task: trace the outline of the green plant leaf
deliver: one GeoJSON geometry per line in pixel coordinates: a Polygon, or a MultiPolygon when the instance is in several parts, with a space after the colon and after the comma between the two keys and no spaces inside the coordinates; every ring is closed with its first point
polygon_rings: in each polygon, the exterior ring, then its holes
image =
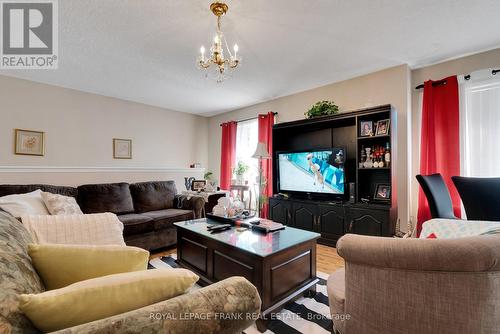
{"type": "Polygon", "coordinates": [[[338,105],[337,107],[333,101],[329,101],[325,100],[324,101],[320,101],[316,103],[306,112],[304,114],[307,118],[311,118],[315,117],[331,115],[337,114],[339,111],[338,105]]]}

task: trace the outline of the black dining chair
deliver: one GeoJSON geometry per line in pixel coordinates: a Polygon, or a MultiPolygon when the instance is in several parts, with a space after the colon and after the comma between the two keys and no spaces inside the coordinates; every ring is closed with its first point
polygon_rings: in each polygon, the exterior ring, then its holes
{"type": "Polygon", "coordinates": [[[426,176],[422,175],[416,175],[416,178],[423,190],[428,202],[432,218],[457,219],[454,213],[451,197],[448,189],[440,173],[426,176]]]}
{"type": "Polygon", "coordinates": [[[500,178],[484,178],[468,177],[454,176],[452,179],[458,191],[465,209],[468,220],[500,221],[500,178]]]}

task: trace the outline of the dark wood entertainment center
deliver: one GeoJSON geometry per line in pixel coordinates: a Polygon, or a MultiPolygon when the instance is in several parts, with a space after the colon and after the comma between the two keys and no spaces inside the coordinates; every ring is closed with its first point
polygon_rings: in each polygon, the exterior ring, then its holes
{"type": "MultiPolygon", "coordinates": [[[[318,242],[334,246],[339,238],[346,233],[352,233],[379,236],[394,236],[397,214],[396,169],[397,158],[396,127],[396,113],[389,104],[381,106],[342,113],[335,115],[275,124],[273,128],[273,152],[307,150],[321,148],[344,147],[346,151],[345,164],[345,189],[346,195],[343,200],[302,196],[294,194],[287,197],[278,195],[277,177],[273,177],[273,187],[275,195],[269,199],[269,218],[286,225],[322,234],[318,242]],[[362,147],[385,146],[390,143],[391,157],[391,165],[380,168],[365,168],[359,165],[362,147]],[[390,119],[389,133],[385,135],[361,136],[361,121],[376,121],[390,119]],[[386,184],[391,186],[391,200],[386,202],[374,200],[376,184],[386,184]],[[349,202],[349,185],[355,182],[355,195],[349,202]],[[363,203],[361,199],[367,199],[369,203],[363,203]]],[[[273,163],[274,172],[278,173],[277,160],[274,156],[273,163]]]]}

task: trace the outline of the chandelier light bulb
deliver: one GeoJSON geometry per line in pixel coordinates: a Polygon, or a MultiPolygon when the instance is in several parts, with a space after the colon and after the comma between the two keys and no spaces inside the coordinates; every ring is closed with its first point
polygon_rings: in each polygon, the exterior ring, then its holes
{"type": "Polygon", "coordinates": [[[200,49],[200,52],[203,56],[205,52],[205,47],[202,45],[200,49]]]}
{"type": "Polygon", "coordinates": [[[239,48],[237,44],[235,44],[233,48],[234,48],[235,56],[236,56],[237,51],[238,53],[239,48]]]}

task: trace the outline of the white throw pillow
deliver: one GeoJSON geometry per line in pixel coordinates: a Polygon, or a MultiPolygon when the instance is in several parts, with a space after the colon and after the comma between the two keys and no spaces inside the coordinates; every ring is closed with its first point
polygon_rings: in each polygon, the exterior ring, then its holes
{"type": "Polygon", "coordinates": [[[119,221],[116,215],[112,213],[100,213],[96,214],[72,215],[36,215],[22,216],[21,219],[23,224],[32,235],[36,243],[43,244],[49,243],[56,244],[95,245],[125,245],[123,234],[123,223],[119,221]]]}
{"type": "Polygon", "coordinates": [[[44,203],[51,215],[63,215],[84,214],[81,210],[74,197],[65,196],[51,193],[47,192],[42,192],[41,195],[44,203]]]}
{"type": "Polygon", "coordinates": [[[48,215],[49,213],[42,199],[41,190],[37,190],[32,192],[23,194],[17,194],[0,197],[0,208],[15,217],[18,218],[24,215],[48,215]]]}

